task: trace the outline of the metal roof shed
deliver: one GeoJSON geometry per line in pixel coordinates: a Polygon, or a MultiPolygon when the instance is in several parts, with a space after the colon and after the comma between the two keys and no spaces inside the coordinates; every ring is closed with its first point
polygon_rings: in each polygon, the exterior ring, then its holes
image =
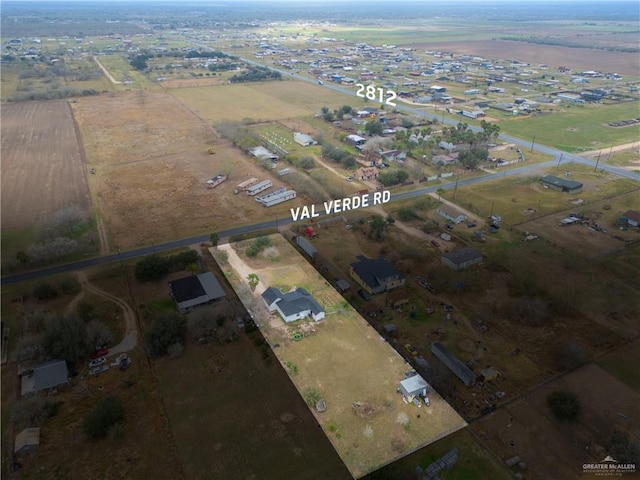
{"type": "Polygon", "coordinates": [[[402,394],[406,397],[418,395],[426,395],[428,389],[428,385],[426,381],[419,375],[415,375],[405,379],[400,382],[400,390],[402,394]]]}

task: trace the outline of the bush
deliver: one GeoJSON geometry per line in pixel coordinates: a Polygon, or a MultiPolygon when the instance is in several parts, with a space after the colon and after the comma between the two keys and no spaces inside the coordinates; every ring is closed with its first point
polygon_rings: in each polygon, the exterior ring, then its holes
{"type": "Polygon", "coordinates": [[[580,342],[573,340],[568,340],[559,345],[556,350],[556,360],[561,367],[567,370],[572,370],[587,363],[589,359],[589,353],[587,348],[580,342]]]}
{"type": "Polygon", "coordinates": [[[105,437],[115,425],[120,424],[124,421],[125,415],[125,411],[123,402],[119,397],[111,396],[103,399],[84,417],[83,424],[83,430],[88,437],[93,439],[98,438],[105,437]]]}
{"type": "Polygon", "coordinates": [[[568,391],[557,391],[550,393],[547,397],[547,405],[556,419],[565,422],[572,422],[577,419],[581,412],[581,405],[577,396],[575,393],[568,391]]]}
{"type": "Polygon", "coordinates": [[[43,343],[44,347],[48,354],[55,358],[64,358],[69,364],[73,364],[77,361],[86,358],[90,350],[87,334],[84,322],[78,317],[74,315],[70,315],[65,317],[59,317],[51,319],[48,324],[46,330],[43,343]]]}
{"type": "Polygon", "coordinates": [[[39,300],[43,300],[55,298],[58,294],[58,291],[52,283],[46,281],[42,281],[36,286],[33,291],[33,296],[39,300]]]}
{"type": "Polygon", "coordinates": [[[146,336],[146,344],[148,352],[152,356],[167,355],[169,347],[177,343],[185,343],[187,329],[186,320],[179,315],[174,313],[163,314],[155,318],[149,331],[146,336]]]}
{"type": "Polygon", "coordinates": [[[76,278],[71,277],[67,277],[60,280],[59,285],[60,289],[63,294],[75,294],[79,292],[81,288],[80,284],[76,278]]]}

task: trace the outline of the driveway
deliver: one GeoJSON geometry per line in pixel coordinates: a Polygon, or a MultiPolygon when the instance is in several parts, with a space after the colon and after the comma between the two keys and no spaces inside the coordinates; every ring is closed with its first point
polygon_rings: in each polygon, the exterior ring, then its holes
{"type": "Polygon", "coordinates": [[[125,334],[122,341],[114,347],[110,349],[109,356],[112,356],[131,351],[135,348],[137,341],[137,327],[135,314],[129,305],[121,299],[110,294],[90,284],[84,271],[78,271],[76,274],[83,290],[93,293],[109,300],[116,304],[122,309],[126,327],[125,334]]]}

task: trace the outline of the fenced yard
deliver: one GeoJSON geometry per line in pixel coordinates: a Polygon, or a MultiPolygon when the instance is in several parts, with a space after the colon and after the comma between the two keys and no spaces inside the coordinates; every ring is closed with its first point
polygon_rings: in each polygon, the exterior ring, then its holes
{"type": "Polygon", "coordinates": [[[286,325],[277,316],[261,313],[266,309],[254,309],[263,301],[259,296],[263,291],[255,291],[253,303],[245,306],[253,310],[256,320],[278,359],[289,371],[292,380],[302,397],[308,400],[320,398],[325,400],[327,407],[325,413],[312,410],[318,422],[353,476],[360,477],[382,466],[465,426],[461,417],[432,389],[429,393],[431,406],[418,409],[415,405],[404,403],[396,390],[405,373],[412,368],[352,307],[339,303],[337,292],[279,235],[271,235],[271,244],[277,248],[280,254],[277,262],[266,263],[261,259],[257,261],[240,254],[245,273],[228,276],[235,289],[247,289],[242,280],[247,270],[256,273],[264,286],[303,286],[318,300],[337,307],[321,322],[313,324],[316,334],[291,339],[291,329],[304,321],[286,325]]]}

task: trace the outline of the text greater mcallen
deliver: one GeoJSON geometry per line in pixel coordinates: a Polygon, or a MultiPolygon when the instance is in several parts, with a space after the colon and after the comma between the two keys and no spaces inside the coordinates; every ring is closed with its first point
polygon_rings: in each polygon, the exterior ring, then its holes
{"type": "MultiPolygon", "coordinates": [[[[347,211],[379,204],[390,202],[390,191],[377,191],[357,196],[327,201],[323,203],[324,209],[324,214],[328,215],[334,213],[341,213],[347,211]]],[[[316,211],[315,204],[310,206],[298,207],[290,210],[293,221],[309,219],[318,217],[322,214],[316,211]]]]}

